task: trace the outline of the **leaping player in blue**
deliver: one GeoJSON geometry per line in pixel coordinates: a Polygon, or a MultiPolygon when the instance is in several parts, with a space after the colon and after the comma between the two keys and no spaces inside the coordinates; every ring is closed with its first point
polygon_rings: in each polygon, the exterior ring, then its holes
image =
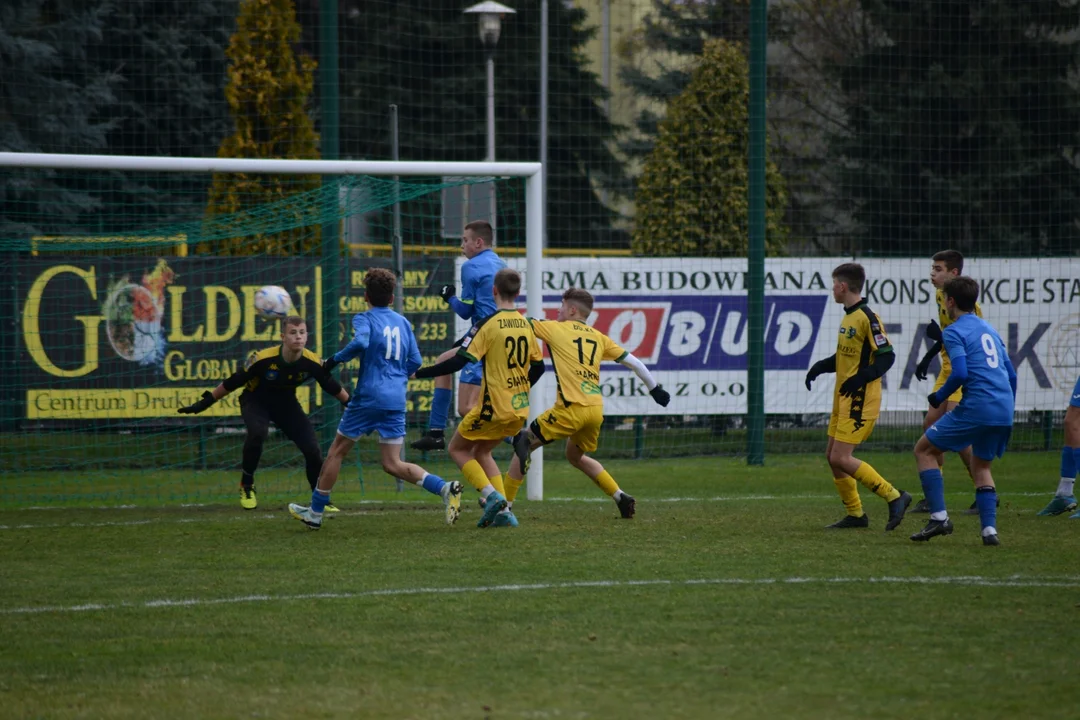
{"type": "Polygon", "coordinates": [[[416,465],[401,461],[400,452],[406,433],[406,402],[408,378],[422,365],[422,358],[409,321],[391,309],[396,281],[394,274],[382,267],[368,270],[364,281],[368,310],[353,317],[354,338],[347,346],[326,360],[322,367],[328,373],[338,364],[361,356],[357,387],[338,426],[337,432],[312,493],[310,506],[289,503],[289,513],[312,530],[321,529],[324,509],[330,501],[330,492],[337,480],[341,465],[359,438],[373,432],[379,435],[381,462],[386,473],[414,484],[442,498],[447,524],[452,524],[458,519],[462,486],[458,481],[447,482],[416,465]]]}
{"type": "Polygon", "coordinates": [[[1080,512],[1074,490],[1074,486],[1080,464],[1080,378],[1078,378],[1070,399],[1064,419],[1064,445],[1062,449],[1059,484],[1054,496],[1046,506],[1036,514],[1039,516],[1056,516],[1075,510],[1069,519],[1080,519],[1080,512]]]}
{"type": "Polygon", "coordinates": [[[973,453],[971,470],[976,490],[976,503],[982,527],[982,541],[985,546],[1000,545],[996,525],[997,494],[990,467],[993,460],[1002,456],[1011,434],[1017,385],[1017,375],[999,335],[991,325],[974,314],[979,288],[978,283],[972,278],[960,276],[946,282],[944,289],[946,308],[954,322],[943,331],[943,341],[952,363],[952,372],[944,386],[928,396],[930,405],[936,408],[962,385],[963,397],[959,404],[926,430],[914,448],[922,486],[931,511],[930,520],[924,528],[910,537],[914,541],[928,541],[934,536],[952,534],[953,527],[946,510],[942,475],[936,457],[943,451],[959,452],[970,445],[973,453]]]}

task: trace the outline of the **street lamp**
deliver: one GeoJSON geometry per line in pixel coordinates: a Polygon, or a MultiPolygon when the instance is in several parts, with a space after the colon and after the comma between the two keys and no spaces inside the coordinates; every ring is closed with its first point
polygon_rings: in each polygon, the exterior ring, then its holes
{"type": "MultiPolygon", "coordinates": [[[[485,49],[487,82],[486,161],[495,162],[495,108],[494,55],[501,31],[501,22],[504,15],[517,14],[514,9],[492,0],[487,0],[464,9],[463,14],[477,16],[480,41],[485,49]]],[[[495,186],[493,182],[490,189],[490,219],[493,229],[496,225],[496,207],[495,186]]]]}

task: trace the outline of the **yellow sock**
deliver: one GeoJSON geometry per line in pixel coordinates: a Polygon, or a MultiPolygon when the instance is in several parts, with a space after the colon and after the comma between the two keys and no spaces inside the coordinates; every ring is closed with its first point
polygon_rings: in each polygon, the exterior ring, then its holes
{"type": "Polygon", "coordinates": [[[499,494],[505,496],[505,488],[503,482],[503,478],[502,474],[501,474],[488,478],[488,482],[492,485],[499,494]]]}
{"type": "Polygon", "coordinates": [[[461,469],[466,480],[478,491],[482,491],[489,483],[488,479],[481,465],[474,459],[467,462],[461,469]]]}
{"type": "Polygon", "coordinates": [[[856,517],[860,517],[864,515],[855,479],[851,477],[846,476],[842,478],[833,477],[833,480],[848,514],[856,517]]]}
{"type": "Polygon", "coordinates": [[[524,478],[518,479],[512,478],[508,472],[503,477],[504,485],[506,489],[505,496],[508,502],[513,502],[520,488],[524,482],[524,478]]]}
{"type": "Polygon", "coordinates": [[[900,497],[900,493],[871,466],[867,462],[862,462],[854,474],[855,479],[880,497],[890,502],[900,497]]]}
{"type": "Polygon", "coordinates": [[[595,478],[593,478],[593,482],[604,492],[610,497],[614,495],[619,490],[619,486],[609,473],[605,469],[595,478]]]}

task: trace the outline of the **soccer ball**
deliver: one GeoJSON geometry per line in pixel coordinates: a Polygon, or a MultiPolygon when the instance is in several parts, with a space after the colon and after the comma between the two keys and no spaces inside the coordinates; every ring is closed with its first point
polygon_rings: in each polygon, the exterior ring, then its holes
{"type": "Polygon", "coordinates": [[[293,306],[289,293],[283,288],[279,286],[263,286],[255,293],[254,305],[258,313],[265,318],[276,319],[284,318],[291,314],[293,306]]]}

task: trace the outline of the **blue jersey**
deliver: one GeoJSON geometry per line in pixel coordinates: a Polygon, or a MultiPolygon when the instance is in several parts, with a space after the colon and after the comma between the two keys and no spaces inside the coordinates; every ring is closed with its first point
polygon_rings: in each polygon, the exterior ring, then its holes
{"type": "Polygon", "coordinates": [[[361,359],[354,399],[350,403],[350,407],[357,404],[361,409],[405,411],[408,379],[423,363],[415,336],[408,320],[388,307],[373,307],[367,311],[353,316],[354,339],[333,357],[337,362],[346,362],[359,355],[361,359]]]}
{"type": "Polygon", "coordinates": [[[950,412],[956,417],[976,425],[991,426],[1011,426],[1013,422],[1016,374],[1000,336],[989,323],[969,312],[961,316],[944,330],[943,341],[955,371],[959,369],[966,370],[966,376],[961,383],[964,391],[962,401],[950,412]],[[965,358],[961,362],[963,368],[956,362],[957,358],[965,358]]]}
{"type": "Polygon", "coordinates": [[[462,286],[461,301],[472,306],[471,314],[463,317],[472,319],[473,326],[495,313],[497,308],[493,294],[493,286],[494,278],[498,271],[506,267],[506,263],[492,250],[486,249],[465,262],[461,269],[461,280],[462,286]]]}

